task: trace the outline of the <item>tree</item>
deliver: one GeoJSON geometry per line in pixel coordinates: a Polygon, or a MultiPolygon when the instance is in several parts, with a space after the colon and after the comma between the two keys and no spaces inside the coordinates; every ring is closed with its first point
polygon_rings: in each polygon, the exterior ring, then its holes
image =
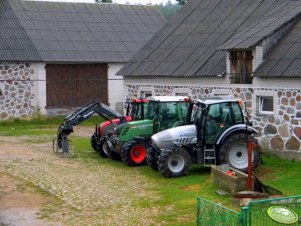
{"type": "Polygon", "coordinates": [[[113,3],[112,0],[95,0],[96,3],[113,3]]]}
{"type": "Polygon", "coordinates": [[[183,4],[187,3],[188,0],[176,0],[178,3],[178,5],[185,5],[183,4]]]}
{"type": "Polygon", "coordinates": [[[156,5],[161,12],[164,17],[168,20],[172,17],[180,10],[182,6],[177,4],[172,4],[171,1],[169,1],[163,5],[163,3],[161,3],[158,5],[156,5]]]}

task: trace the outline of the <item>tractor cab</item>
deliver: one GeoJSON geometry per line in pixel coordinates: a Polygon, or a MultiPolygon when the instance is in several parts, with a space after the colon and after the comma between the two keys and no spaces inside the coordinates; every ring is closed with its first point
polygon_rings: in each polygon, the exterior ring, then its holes
{"type": "Polygon", "coordinates": [[[143,113],[143,117],[139,120],[123,123],[116,126],[114,136],[104,144],[109,157],[115,159],[122,156],[122,160],[128,165],[131,166],[142,165],[145,161],[146,151],[150,142],[150,138],[153,134],[169,128],[180,126],[189,123],[189,110],[190,102],[189,98],[181,96],[155,96],[148,98],[149,102],[144,105],[143,113]]]}
{"type": "Polygon", "coordinates": [[[133,121],[138,120],[144,119],[145,117],[145,108],[146,110],[149,103],[149,101],[148,99],[144,99],[140,98],[141,99],[135,98],[133,98],[132,101],[128,102],[126,102],[126,106],[125,107],[126,111],[125,115],[131,117],[133,121]]]}
{"type": "Polygon", "coordinates": [[[196,104],[197,106],[196,115],[194,120],[195,126],[196,124],[198,135],[197,133],[198,142],[202,143],[202,145],[207,144],[216,144],[218,140],[224,132],[234,125],[240,125],[245,124],[244,118],[241,106],[242,101],[238,100],[216,99],[210,99],[208,100],[198,100],[196,104]]]}
{"type": "Polygon", "coordinates": [[[149,137],[155,133],[170,128],[186,124],[187,120],[189,105],[189,101],[186,97],[176,96],[157,96],[153,97],[149,97],[149,103],[145,104],[143,109],[143,113],[140,120],[138,120],[121,124],[116,127],[116,134],[122,142],[126,142],[132,139],[137,136],[149,137]]]}

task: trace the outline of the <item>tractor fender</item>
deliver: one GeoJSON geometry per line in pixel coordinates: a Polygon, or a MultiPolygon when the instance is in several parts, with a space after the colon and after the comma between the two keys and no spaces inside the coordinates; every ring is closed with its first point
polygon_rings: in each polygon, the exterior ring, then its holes
{"type": "Polygon", "coordinates": [[[135,137],[132,139],[137,142],[142,142],[140,143],[148,144],[150,142],[150,138],[143,137],[139,136],[135,137]]]}
{"type": "MultiPolygon", "coordinates": [[[[229,136],[235,133],[241,132],[245,133],[246,131],[246,125],[244,124],[238,124],[240,125],[235,125],[229,128],[225,131],[223,133],[219,138],[216,143],[217,147],[218,146],[224,142],[229,136]]],[[[248,126],[247,125],[247,130],[249,134],[257,134],[258,132],[257,130],[252,127],[248,126]]]]}

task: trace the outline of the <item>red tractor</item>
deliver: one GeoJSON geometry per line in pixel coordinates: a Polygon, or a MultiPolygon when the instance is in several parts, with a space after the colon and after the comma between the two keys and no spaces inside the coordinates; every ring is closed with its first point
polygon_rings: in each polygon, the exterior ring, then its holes
{"type": "MultiPolygon", "coordinates": [[[[110,136],[112,136],[114,132],[114,128],[121,123],[133,121],[140,120],[144,119],[144,114],[145,104],[149,102],[149,100],[147,99],[141,99],[133,98],[132,102],[127,102],[126,105],[126,113],[124,117],[123,115],[123,120],[117,117],[114,119],[105,121],[98,126],[97,125],[94,133],[91,138],[91,144],[94,150],[98,152],[101,156],[105,158],[109,156],[106,150],[103,146],[104,144],[110,136]]],[[[114,159],[119,159],[120,157],[119,155],[114,156],[114,153],[110,157],[114,159]]]]}

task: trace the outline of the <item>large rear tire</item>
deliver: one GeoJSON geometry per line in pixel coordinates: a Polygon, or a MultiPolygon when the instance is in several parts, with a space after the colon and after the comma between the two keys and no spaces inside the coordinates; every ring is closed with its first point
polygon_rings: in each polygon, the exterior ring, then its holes
{"type": "Polygon", "coordinates": [[[97,143],[97,151],[99,152],[100,156],[104,158],[108,158],[108,155],[107,154],[104,150],[104,143],[108,140],[104,137],[103,137],[99,139],[97,143]]]}
{"type": "MultiPolygon", "coordinates": [[[[243,172],[247,172],[248,168],[248,159],[247,138],[247,134],[243,133],[239,133],[233,135],[226,139],[224,143],[222,145],[219,152],[218,161],[219,164],[229,164],[231,167],[243,172]]],[[[258,145],[257,146],[254,150],[253,148],[252,161],[252,168],[254,168],[258,166],[260,162],[260,153],[258,145]]]]}
{"type": "Polygon", "coordinates": [[[188,175],[189,170],[191,163],[191,159],[188,153],[185,149],[179,148],[177,148],[173,150],[172,149],[168,149],[165,151],[161,152],[161,153],[158,159],[158,169],[161,174],[165,177],[179,177],[188,175]]]}
{"type": "Polygon", "coordinates": [[[98,137],[95,131],[91,137],[91,145],[93,149],[97,152],[98,152],[97,145],[98,139],[98,137]]]}
{"type": "Polygon", "coordinates": [[[146,159],[147,150],[146,146],[142,143],[141,143],[134,141],[130,141],[123,146],[122,149],[121,153],[122,161],[129,166],[138,166],[145,165],[146,159]]]}

